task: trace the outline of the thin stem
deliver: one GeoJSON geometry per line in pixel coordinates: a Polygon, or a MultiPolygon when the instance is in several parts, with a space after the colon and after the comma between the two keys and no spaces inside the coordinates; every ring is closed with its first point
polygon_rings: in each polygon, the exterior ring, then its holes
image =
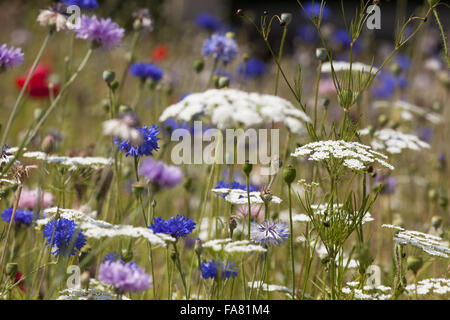
{"type": "Polygon", "coordinates": [[[292,203],[291,188],[291,184],[288,184],[288,200],[289,210],[290,230],[290,254],[291,258],[292,278],[292,298],[295,299],[295,273],[294,252],[294,243],[293,228],[292,207],[292,203]]]}

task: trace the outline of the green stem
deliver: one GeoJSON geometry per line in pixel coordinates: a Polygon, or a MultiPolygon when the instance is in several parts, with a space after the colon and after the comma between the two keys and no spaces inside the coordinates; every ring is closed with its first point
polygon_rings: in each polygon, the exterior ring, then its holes
{"type": "Polygon", "coordinates": [[[289,210],[290,230],[290,254],[291,258],[292,278],[292,298],[295,299],[295,273],[294,252],[294,241],[293,228],[292,207],[291,186],[291,184],[288,184],[288,200],[289,210]]]}

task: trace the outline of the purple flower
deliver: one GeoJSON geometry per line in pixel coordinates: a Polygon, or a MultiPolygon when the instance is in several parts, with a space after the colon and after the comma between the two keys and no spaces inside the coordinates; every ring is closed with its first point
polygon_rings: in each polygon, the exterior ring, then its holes
{"type": "Polygon", "coordinates": [[[145,290],[151,286],[151,277],[146,273],[144,269],[138,266],[135,262],[125,263],[120,260],[115,261],[107,261],[102,263],[99,268],[99,280],[106,284],[112,285],[117,293],[138,292],[145,290]]]}
{"type": "Polygon", "coordinates": [[[213,55],[215,60],[222,61],[225,65],[232,61],[236,56],[238,52],[238,48],[237,44],[234,39],[225,35],[218,34],[214,34],[208,38],[204,41],[202,51],[205,56],[213,55]]]}
{"type": "Polygon", "coordinates": [[[91,17],[83,15],[80,21],[80,25],[76,30],[75,28],[76,37],[86,40],[90,42],[95,46],[99,46],[105,49],[112,49],[120,45],[120,41],[124,35],[125,30],[122,28],[120,28],[118,24],[113,22],[110,18],[105,19],[103,18],[98,19],[95,15],[91,17]]]}
{"type": "Polygon", "coordinates": [[[24,55],[22,52],[21,48],[16,48],[12,46],[11,48],[7,48],[7,44],[4,44],[0,46],[0,71],[1,71],[7,68],[11,68],[19,65],[23,63],[24,59],[24,55]]]}
{"type": "Polygon", "coordinates": [[[392,194],[395,192],[396,188],[396,182],[395,178],[391,176],[387,176],[377,175],[375,178],[375,182],[381,184],[381,194],[392,194]]]}
{"type": "Polygon", "coordinates": [[[245,81],[246,80],[252,78],[257,78],[263,76],[267,69],[265,62],[257,58],[251,58],[245,63],[243,63],[239,65],[238,70],[239,75],[244,76],[245,81]]]}
{"type": "Polygon", "coordinates": [[[152,159],[146,159],[142,164],[140,168],[140,174],[153,183],[154,183],[161,188],[166,187],[171,188],[175,186],[181,182],[184,176],[182,171],[179,167],[173,166],[169,166],[159,161],[155,161],[152,159]]]}
{"type": "Polygon", "coordinates": [[[260,224],[252,223],[251,235],[251,239],[256,242],[263,244],[267,246],[273,244],[279,246],[289,238],[289,233],[287,225],[283,222],[264,221],[260,224]]]}

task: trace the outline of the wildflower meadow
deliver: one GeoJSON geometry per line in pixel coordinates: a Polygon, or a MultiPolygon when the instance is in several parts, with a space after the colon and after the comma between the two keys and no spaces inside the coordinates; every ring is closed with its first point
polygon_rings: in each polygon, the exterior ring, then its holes
{"type": "MultiPolygon", "coordinates": [[[[0,149],[0,300],[446,300],[450,299],[449,130],[450,60],[448,50],[450,7],[447,1],[432,0],[410,1],[309,1],[97,0],[27,1],[0,1],[0,149]]],[[[227,307],[220,311],[249,315],[269,313],[264,304],[257,308],[227,307]]],[[[183,309],[180,314],[196,314],[201,309],[183,309]]]]}

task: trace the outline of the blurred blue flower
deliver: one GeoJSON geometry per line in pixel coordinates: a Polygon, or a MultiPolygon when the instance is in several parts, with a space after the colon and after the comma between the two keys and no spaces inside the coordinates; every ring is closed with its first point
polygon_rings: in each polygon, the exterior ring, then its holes
{"type": "Polygon", "coordinates": [[[303,24],[297,28],[296,36],[302,41],[306,43],[313,43],[319,40],[319,37],[315,28],[309,24],[303,24]]]}
{"type": "MultiPolygon", "coordinates": [[[[351,39],[346,29],[340,29],[336,31],[335,31],[333,35],[333,38],[335,42],[346,49],[350,49],[351,39]]],[[[358,41],[357,39],[356,41],[353,45],[353,53],[356,54],[360,53],[362,51],[362,47],[358,41]]]]}
{"type": "Polygon", "coordinates": [[[245,62],[240,64],[237,71],[240,76],[243,76],[245,80],[252,78],[257,78],[263,76],[267,70],[267,67],[265,63],[261,60],[257,58],[250,58],[245,64],[245,62]]]}
{"type": "Polygon", "coordinates": [[[86,243],[86,239],[83,233],[78,229],[77,231],[77,224],[73,221],[68,219],[62,218],[52,220],[44,226],[43,232],[43,236],[46,240],[46,245],[51,248],[56,246],[57,250],[51,253],[57,256],[61,255],[66,256],[75,255],[86,243]]]}
{"type": "Polygon", "coordinates": [[[422,140],[426,142],[430,142],[432,140],[433,134],[433,129],[429,126],[425,126],[427,127],[422,127],[417,129],[418,135],[418,137],[422,140]]]}
{"type": "Polygon", "coordinates": [[[81,8],[82,9],[94,9],[99,7],[97,0],[61,0],[68,6],[75,5],[81,8]]]}
{"type": "Polygon", "coordinates": [[[221,277],[224,278],[236,277],[238,274],[237,268],[232,261],[226,265],[220,261],[216,261],[213,259],[210,261],[203,261],[201,265],[202,277],[205,279],[211,278],[216,280],[220,271],[221,273],[221,277]]]}
{"type": "MultiPolygon", "coordinates": [[[[18,225],[24,224],[22,225],[30,226],[33,220],[34,212],[17,208],[16,211],[14,218],[14,222],[18,225]]],[[[2,219],[6,222],[10,222],[12,216],[13,210],[13,208],[8,208],[4,210],[3,211],[1,215],[2,219]]]]}
{"type": "Polygon", "coordinates": [[[204,41],[202,49],[203,55],[207,56],[212,55],[216,61],[222,61],[225,65],[232,61],[237,55],[238,51],[238,46],[235,40],[230,37],[216,33],[211,36],[204,41]]]}
{"type": "Polygon", "coordinates": [[[136,63],[130,66],[130,73],[134,76],[144,80],[148,78],[156,82],[160,80],[163,76],[163,70],[157,66],[151,63],[136,63]]]}
{"type": "Polygon", "coordinates": [[[395,92],[397,86],[402,89],[406,88],[408,84],[408,80],[405,76],[401,75],[397,77],[392,74],[385,71],[380,71],[380,72],[375,79],[371,91],[373,96],[377,98],[384,99],[392,97],[395,92]]]}
{"type": "Polygon", "coordinates": [[[110,252],[109,254],[105,255],[104,259],[103,257],[102,263],[108,262],[112,262],[120,260],[122,260],[120,255],[115,252],[110,252]]]}
{"type": "Polygon", "coordinates": [[[125,151],[126,158],[130,155],[135,157],[152,156],[152,151],[159,150],[158,141],[161,139],[156,136],[160,133],[157,128],[153,123],[149,129],[146,125],[138,129],[142,135],[144,141],[139,145],[134,145],[130,142],[126,140],[127,141],[122,141],[118,138],[114,136],[114,143],[118,145],[119,150],[125,151]]]}
{"type": "Polygon", "coordinates": [[[331,15],[331,11],[325,4],[324,6],[322,10],[321,11],[321,2],[322,1],[319,0],[315,1],[311,1],[303,5],[305,11],[301,10],[303,17],[308,18],[308,16],[313,17],[313,16],[318,17],[322,11],[322,19],[325,20],[329,19],[331,15]]]}
{"type": "Polygon", "coordinates": [[[219,30],[222,26],[222,24],[219,19],[215,16],[211,14],[207,13],[201,13],[196,16],[195,20],[196,24],[200,27],[214,32],[219,30]]]}

